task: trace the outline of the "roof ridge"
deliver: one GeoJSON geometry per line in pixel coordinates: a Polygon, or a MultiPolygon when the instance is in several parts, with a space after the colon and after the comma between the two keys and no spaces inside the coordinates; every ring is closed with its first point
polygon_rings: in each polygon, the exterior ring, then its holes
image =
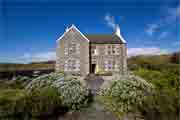
{"type": "Polygon", "coordinates": [[[94,36],[102,36],[100,35],[107,36],[114,36],[111,34],[85,34],[83,35],[94,36]]]}
{"type": "Polygon", "coordinates": [[[56,41],[57,42],[59,42],[65,35],[66,34],[72,29],[74,29],[79,33],[80,33],[81,36],[89,42],[89,40],[77,27],[73,24],[72,23],[71,27],[64,31],[66,32],[62,33],[64,34],[60,36],[56,41]]]}

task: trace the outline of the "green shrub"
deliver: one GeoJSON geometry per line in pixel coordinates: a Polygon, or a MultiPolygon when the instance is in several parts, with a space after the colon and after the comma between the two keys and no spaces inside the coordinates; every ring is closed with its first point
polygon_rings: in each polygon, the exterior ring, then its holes
{"type": "Polygon", "coordinates": [[[25,107],[26,103],[25,105],[25,100],[26,94],[24,90],[14,89],[7,89],[0,92],[0,117],[13,116],[15,116],[22,112],[24,112],[25,107]]]}
{"type": "Polygon", "coordinates": [[[144,80],[136,76],[132,75],[130,76],[120,78],[117,80],[112,80],[112,81],[105,84],[102,88],[100,95],[101,100],[107,107],[108,108],[120,117],[124,116],[122,115],[131,112],[135,112],[139,111],[139,107],[142,106],[143,101],[147,95],[151,93],[152,85],[148,83],[144,80]]]}
{"type": "Polygon", "coordinates": [[[8,80],[0,81],[0,88],[3,89],[21,89],[25,88],[25,87],[28,83],[29,81],[30,83],[31,79],[27,77],[21,76],[19,76],[17,77],[12,80],[8,80]]]}
{"type": "Polygon", "coordinates": [[[37,89],[28,94],[28,96],[26,96],[26,110],[31,116],[36,117],[47,115],[52,115],[55,111],[56,110],[60,109],[61,111],[62,107],[60,96],[56,88],[49,87],[45,87],[43,88],[37,89]]]}
{"type": "Polygon", "coordinates": [[[89,93],[86,85],[80,77],[75,76],[67,74],[66,75],[62,73],[50,73],[52,74],[43,75],[38,77],[34,79],[27,85],[26,89],[30,92],[31,92],[39,88],[48,87],[53,87],[57,88],[58,91],[62,100],[62,102],[63,106],[68,107],[70,111],[71,110],[78,110],[82,107],[87,105],[88,101],[92,98],[89,96],[89,93]]]}
{"type": "Polygon", "coordinates": [[[86,85],[83,81],[83,80],[80,79],[80,77],[71,77],[67,79],[61,79],[56,81],[51,85],[55,87],[56,87],[61,95],[62,102],[64,106],[66,106],[71,110],[78,110],[83,107],[86,106],[91,98],[91,96],[89,96],[89,92],[86,85]]]}
{"type": "Polygon", "coordinates": [[[14,79],[7,82],[8,86],[11,88],[18,89],[16,88],[20,89],[24,89],[27,84],[31,81],[31,78],[23,76],[19,76],[14,79]]]}
{"type": "Polygon", "coordinates": [[[33,117],[34,118],[53,115],[57,115],[56,114],[57,111],[59,116],[59,112],[63,113],[68,111],[79,110],[84,107],[86,107],[91,99],[92,99],[87,88],[86,84],[80,77],[70,76],[64,76],[64,74],[60,73],[51,73],[51,74],[40,76],[30,81],[27,86],[23,89],[5,89],[2,91],[0,91],[0,118],[6,119],[10,119],[12,118],[22,120],[33,117]]]}
{"type": "Polygon", "coordinates": [[[26,118],[36,117],[40,117],[54,114],[54,112],[61,112],[65,109],[62,106],[60,96],[56,88],[52,88],[46,87],[44,88],[37,89],[29,93],[23,90],[10,89],[0,92],[0,118],[4,119],[8,119],[12,118],[17,119],[15,118],[24,120],[26,118]]]}
{"type": "Polygon", "coordinates": [[[60,79],[64,79],[64,74],[62,73],[52,73],[48,74],[42,75],[34,79],[32,79],[32,81],[26,86],[26,90],[31,91],[32,91],[38,88],[38,89],[41,88],[48,86],[52,86],[50,85],[55,81],[60,79]]]}
{"type": "Polygon", "coordinates": [[[170,116],[174,116],[174,118],[170,117],[172,118],[170,119],[175,119],[175,117],[180,117],[180,114],[178,113],[180,110],[180,72],[179,70],[175,68],[164,69],[159,70],[155,70],[147,69],[143,68],[143,69],[136,70],[135,73],[136,74],[144,78],[153,85],[155,89],[154,88],[153,94],[147,97],[144,102],[143,108],[147,115],[148,114],[152,114],[153,112],[159,115],[159,117],[163,120],[164,120],[164,117],[168,118],[170,116]]]}

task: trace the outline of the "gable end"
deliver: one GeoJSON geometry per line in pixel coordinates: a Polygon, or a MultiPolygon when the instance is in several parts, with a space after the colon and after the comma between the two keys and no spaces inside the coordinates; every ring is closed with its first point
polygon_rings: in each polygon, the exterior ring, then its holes
{"type": "Polygon", "coordinates": [[[58,42],[72,29],[76,30],[79,34],[80,33],[80,34],[83,38],[89,42],[89,39],[82,33],[81,33],[78,28],[74,25],[73,25],[69,28],[67,28],[67,29],[62,36],[61,36],[55,41],[58,42]]]}

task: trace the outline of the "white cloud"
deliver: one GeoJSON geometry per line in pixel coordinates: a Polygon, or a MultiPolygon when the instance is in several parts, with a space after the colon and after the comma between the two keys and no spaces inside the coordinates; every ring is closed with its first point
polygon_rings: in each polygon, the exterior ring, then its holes
{"type": "Polygon", "coordinates": [[[176,15],[180,17],[180,5],[179,5],[176,10],[176,15]]]}
{"type": "Polygon", "coordinates": [[[31,56],[31,61],[33,62],[46,61],[55,60],[56,59],[56,55],[55,52],[44,52],[42,53],[38,53],[31,56]]]}
{"type": "Polygon", "coordinates": [[[114,30],[116,26],[116,23],[114,17],[115,16],[112,16],[108,13],[107,13],[104,18],[104,19],[109,27],[113,28],[114,30]]]}
{"type": "Polygon", "coordinates": [[[156,31],[159,27],[159,25],[157,24],[148,24],[147,27],[147,29],[145,30],[148,35],[152,36],[156,31]]]}
{"type": "Polygon", "coordinates": [[[169,32],[165,31],[161,33],[158,38],[160,40],[166,38],[169,34],[169,32]]]}
{"type": "Polygon", "coordinates": [[[169,14],[176,17],[180,17],[180,5],[175,8],[170,8],[169,10],[169,14]]]}
{"type": "Polygon", "coordinates": [[[178,24],[176,23],[178,19],[179,17],[180,19],[180,5],[175,8],[169,8],[167,9],[167,13],[165,14],[167,14],[165,18],[161,20],[161,22],[162,26],[172,24],[178,24]]]}
{"type": "Polygon", "coordinates": [[[130,56],[145,55],[158,55],[167,53],[167,51],[159,48],[157,47],[141,47],[137,48],[129,48],[128,50],[128,54],[129,58],[130,56]]]}
{"type": "MultiPolygon", "coordinates": [[[[161,28],[168,25],[177,24],[177,20],[179,20],[176,18],[180,18],[180,5],[174,8],[167,8],[165,12],[166,16],[160,19],[158,19],[160,20],[156,22],[151,24],[147,24],[147,28],[145,30],[146,33],[151,36],[155,33],[161,28]]],[[[163,34],[165,34],[164,32],[163,34]]]]}
{"type": "Polygon", "coordinates": [[[25,53],[25,54],[19,57],[17,57],[15,61],[21,63],[27,63],[31,62],[31,54],[29,53],[25,53]]]}
{"type": "Polygon", "coordinates": [[[33,54],[29,53],[25,53],[21,56],[15,57],[9,57],[5,58],[4,56],[4,58],[0,60],[0,62],[4,62],[17,63],[27,63],[34,62],[49,61],[54,60],[56,59],[56,55],[55,52],[48,51],[50,52],[35,53],[33,54]]]}
{"type": "Polygon", "coordinates": [[[26,53],[21,56],[11,56],[1,57],[0,62],[5,63],[27,63],[31,62],[31,55],[28,53],[26,53]]]}
{"type": "Polygon", "coordinates": [[[176,46],[180,46],[180,41],[176,41],[178,42],[175,42],[171,45],[176,46]]]}

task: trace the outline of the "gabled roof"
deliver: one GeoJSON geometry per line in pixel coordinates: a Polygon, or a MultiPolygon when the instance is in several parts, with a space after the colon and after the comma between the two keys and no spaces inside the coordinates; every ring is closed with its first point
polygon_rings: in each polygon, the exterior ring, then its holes
{"type": "Polygon", "coordinates": [[[71,29],[75,29],[78,33],[79,32],[81,36],[89,42],[89,41],[85,35],[84,37],[84,33],[83,35],[76,26],[72,24],[73,25],[69,28],[67,28],[63,35],[58,38],[57,41],[58,43],[71,29]]]}
{"type": "Polygon", "coordinates": [[[91,43],[102,44],[126,44],[126,42],[123,38],[120,33],[120,29],[118,25],[114,34],[89,34],[85,35],[80,32],[79,29],[77,29],[75,25],[73,25],[69,28],[67,28],[63,35],[57,39],[57,43],[58,42],[72,29],[74,29],[78,32],[79,32],[82,37],[86,40],[91,43]]]}
{"type": "Polygon", "coordinates": [[[89,39],[90,43],[101,44],[124,44],[124,41],[117,36],[118,35],[104,34],[98,34],[90,35],[86,34],[88,35],[84,35],[89,39]]]}

